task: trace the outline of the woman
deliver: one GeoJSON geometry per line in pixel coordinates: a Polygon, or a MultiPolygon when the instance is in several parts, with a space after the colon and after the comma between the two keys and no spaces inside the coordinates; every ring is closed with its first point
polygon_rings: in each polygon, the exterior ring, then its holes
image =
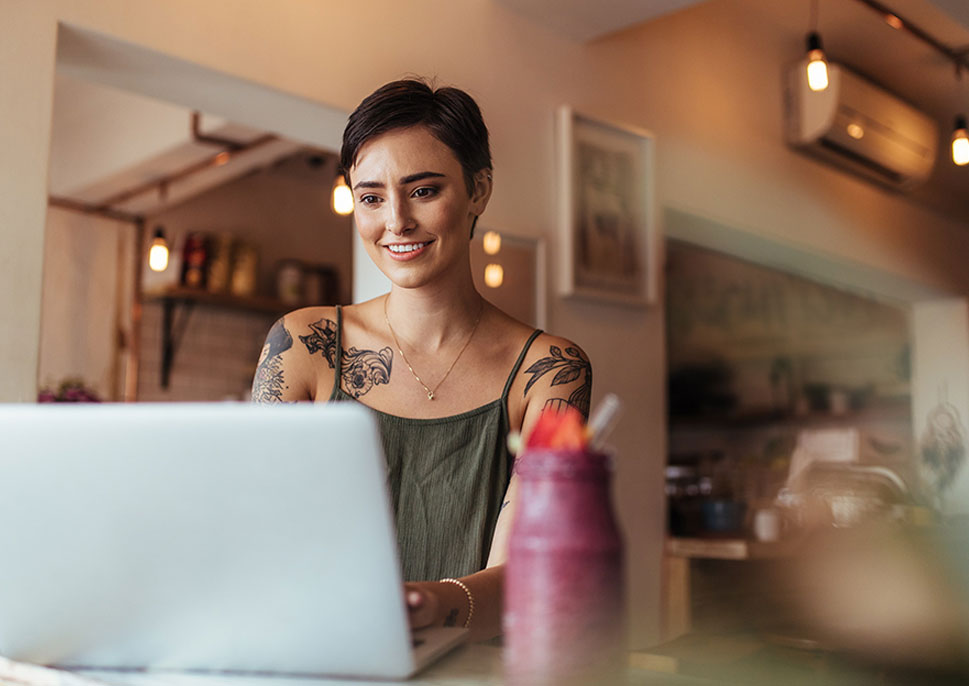
{"type": "Polygon", "coordinates": [[[486,302],[474,287],[470,265],[470,239],[491,195],[493,179],[487,130],[474,99],[456,88],[434,89],[418,79],[387,83],[364,100],[351,115],[344,134],[340,163],[354,195],[354,221],[370,257],[392,283],[389,294],[348,307],[309,307],[286,315],[270,330],[254,380],[253,398],[260,402],[357,401],[375,410],[386,454],[411,623],[416,627],[434,624],[468,626],[475,640],[499,634],[503,568],[517,487],[505,441],[510,430],[526,435],[544,407],[576,406],[587,415],[591,384],[591,367],[585,354],[572,342],[534,330],[486,302]]]}

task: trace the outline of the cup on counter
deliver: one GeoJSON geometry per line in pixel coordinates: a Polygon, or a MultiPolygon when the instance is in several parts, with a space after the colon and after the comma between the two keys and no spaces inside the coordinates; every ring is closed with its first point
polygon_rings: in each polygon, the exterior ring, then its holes
{"type": "Polygon", "coordinates": [[[507,686],[575,686],[593,684],[611,685],[621,683],[625,661],[623,543],[614,515],[610,492],[611,458],[604,454],[582,450],[530,449],[521,454],[514,468],[521,486],[520,506],[513,521],[505,577],[503,617],[504,639],[504,675],[507,686]]]}
{"type": "Polygon", "coordinates": [[[775,508],[769,508],[758,509],[753,516],[752,528],[755,539],[762,542],[774,542],[780,539],[781,531],[781,519],[779,511],[775,508]]]}

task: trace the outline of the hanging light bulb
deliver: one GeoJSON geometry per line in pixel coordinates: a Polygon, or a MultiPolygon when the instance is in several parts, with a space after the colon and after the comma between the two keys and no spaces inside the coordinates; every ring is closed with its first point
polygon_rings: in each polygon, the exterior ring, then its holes
{"type": "Polygon", "coordinates": [[[501,286],[503,282],[503,269],[501,265],[492,263],[487,265],[485,269],[484,279],[487,286],[493,288],[497,288],[501,286]]]}
{"type": "Polygon", "coordinates": [[[501,245],[501,234],[492,230],[485,233],[482,239],[484,252],[489,255],[495,255],[500,251],[501,245]]]}
{"type": "Polygon", "coordinates": [[[334,212],[340,215],[347,215],[353,213],[353,197],[352,192],[347,184],[343,174],[339,174],[336,178],[333,185],[331,205],[334,212]]]}
{"type": "Polygon", "coordinates": [[[965,116],[959,114],[955,121],[955,128],[951,142],[953,162],[957,165],[962,166],[969,164],[969,132],[967,132],[967,121],[965,116]]]}
{"type": "Polygon", "coordinates": [[[157,272],[162,272],[167,268],[169,259],[169,249],[164,234],[163,228],[159,225],[155,230],[153,239],[150,246],[148,260],[150,269],[157,272]]]}
{"type": "Polygon", "coordinates": [[[808,84],[811,90],[816,91],[820,91],[825,90],[828,86],[828,79],[827,62],[822,48],[820,35],[816,32],[810,32],[807,37],[807,61],[808,59],[807,70],[808,84]]]}

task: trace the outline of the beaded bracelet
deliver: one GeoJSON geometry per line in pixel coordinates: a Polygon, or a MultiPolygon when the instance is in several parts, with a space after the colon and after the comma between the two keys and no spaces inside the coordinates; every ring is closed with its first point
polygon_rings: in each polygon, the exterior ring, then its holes
{"type": "Polygon", "coordinates": [[[474,601],[474,597],[468,586],[463,582],[454,578],[444,578],[439,581],[445,583],[453,583],[460,587],[466,594],[468,601],[469,609],[467,617],[464,623],[464,628],[468,628],[470,625],[473,617],[475,605],[474,601]]]}

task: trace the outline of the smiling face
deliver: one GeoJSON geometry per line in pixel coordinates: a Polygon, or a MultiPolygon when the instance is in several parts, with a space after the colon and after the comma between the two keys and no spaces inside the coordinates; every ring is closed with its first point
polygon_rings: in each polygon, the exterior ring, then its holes
{"type": "Polygon", "coordinates": [[[492,186],[485,169],[475,176],[474,190],[470,198],[461,165],[452,151],[422,126],[390,130],[362,144],[350,174],[356,225],[371,258],[382,272],[397,286],[415,288],[451,274],[469,273],[469,238],[473,219],[485,210],[492,186]]]}

